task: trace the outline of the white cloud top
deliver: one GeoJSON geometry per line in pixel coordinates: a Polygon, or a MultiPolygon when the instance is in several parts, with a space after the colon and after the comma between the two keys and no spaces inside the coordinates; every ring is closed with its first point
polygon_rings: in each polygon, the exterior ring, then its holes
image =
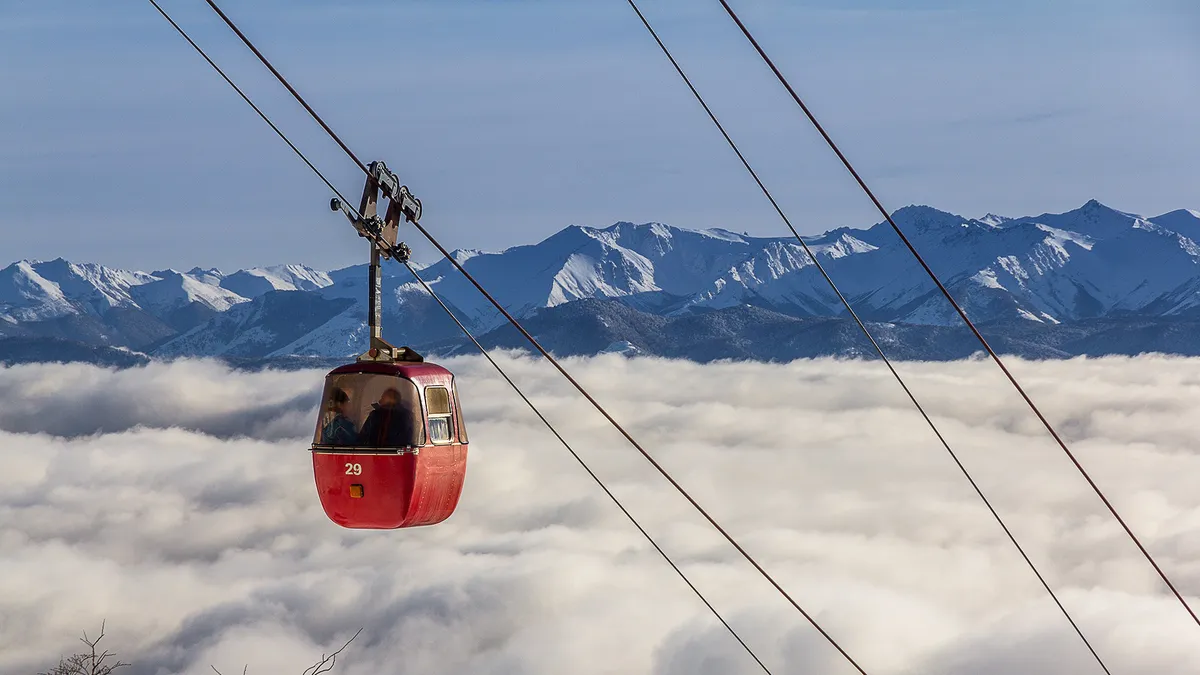
{"type": "MultiPolygon", "coordinates": [[[[298,672],[364,626],[336,670],[349,675],[388,673],[755,673],[756,667],[498,378],[477,358],[453,360],[472,436],[469,472],[459,511],[441,526],[389,532],[346,531],[327,521],[315,497],[307,448],[321,373],[234,373],[211,363],[187,362],[117,372],[84,366],[18,366],[0,373],[0,673],[43,670],[107,617],[108,644],[139,673],[231,672],[248,662],[251,673],[298,672]]],[[[821,360],[780,366],[683,363],[607,356],[570,363],[585,384],[873,675],[1098,674],[1098,667],[879,363],[821,360]]],[[[1115,673],[1191,674],[1200,669],[1200,633],[1056,447],[988,362],[900,365],[949,438],[1115,673]]],[[[1200,360],[1145,357],[1014,364],[1014,368],[1107,493],[1194,606],[1200,607],[1200,469],[1195,430],[1200,360]]],[[[540,363],[513,357],[502,361],[776,673],[851,673],[851,668],[610,429],[540,363]]]]}

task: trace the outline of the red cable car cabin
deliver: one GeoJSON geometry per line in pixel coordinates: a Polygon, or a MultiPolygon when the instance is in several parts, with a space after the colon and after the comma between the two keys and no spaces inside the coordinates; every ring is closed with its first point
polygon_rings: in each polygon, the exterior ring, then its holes
{"type": "Polygon", "coordinates": [[[316,485],[324,511],[337,524],[347,528],[388,529],[437,524],[450,516],[458,503],[466,473],[467,438],[452,372],[432,363],[361,361],[332,370],[327,376],[312,452],[316,485]]]}

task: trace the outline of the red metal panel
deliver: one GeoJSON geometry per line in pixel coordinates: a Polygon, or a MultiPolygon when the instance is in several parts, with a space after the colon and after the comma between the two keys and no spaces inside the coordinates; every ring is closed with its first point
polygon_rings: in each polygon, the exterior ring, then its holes
{"type": "Polygon", "coordinates": [[[421,449],[416,466],[416,476],[406,526],[431,525],[444,521],[453,513],[459,500],[465,478],[467,446],[458,444],[435,446],[427,446],[421,449]]]}
{"type": "Polygon", "coordinates": [[[417,455],[335,454],[313,453],[313,464],[317,490],[324,510],[332,521],[343,527],[361,529],[391,529],[436,524],[448,518],[457,506],[465,479],[467,446],[459,444],[422,447],[417,455]],[[351,497],[352,484],[363,485],[363,497],[351,497]]]}
{"type": "Polygon", "coordinates": [[[317,490],[324,510],[331,520],[341,526],[350,528],[387,529],[403,527],[409,510],[414,484],[416,456],[410,455],[331,454],[313,453],[313,464],[317,490]],[[350,487],[353,483],[363,485],[363,498],[351,498],[350,487]]]}

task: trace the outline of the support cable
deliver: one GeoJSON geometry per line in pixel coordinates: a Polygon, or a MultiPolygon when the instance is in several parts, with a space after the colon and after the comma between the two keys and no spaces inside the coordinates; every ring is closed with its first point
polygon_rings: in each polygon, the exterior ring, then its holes
{"type": "Polygon", "coordinates": [[[148,1],[192,47],[258,115],[320,179],[331,190],[345,203],[350,204],[336,187],[308,159],[243,91],[207,54],[165,11],[155,0],[148,1]]]}
{"type": "Polygon", "coordinates": [[[358,166],[363,172],[369,174],[368,166],[363,163],[300,95],[284,77],[265,57],[217,5],[213,0],[206,0],[207,4],[212,8],[227,25],[269,70],[276,78],[306,110],[313,118],[341,148],[358,166]]]}
{"type": "Polygon", "coordinates": [[[1200,618],[1144,545],[1132,530],[1055,429],[1003,362],[947,288],[930,267],[846,157],[738,16],[726,0],[718,0],[728,14],[805,115],[820,134],[861,188],[944,296],[1049,433],[1146,559],[1196,624],[1200,627],[1200,618]]]}
{"type": "MultiPolygon", "coordinates": [[[[709,523],[712,527],[726,539],[758,572],[778,592],[862,675],[868,674],[846,651],[782,586],[756,559],[688,493],[660,463],[656,460],[569,373],[475,278],[416,220],[410,222],[535,348],[545,358],[590,402],[593,406],[709,523]]],[[[234,25],[232,21],[222,14],[227,24],[234,30],[276,77],[326,130],[337,140],[336,136],[304,100],[300,95],[234,25]]],[[[365,173],[370,174],[353,153],[337,139],[339,143],[351,158],[363,168],[365,173]]],[[[216,7],[212,0],[206,0],[211,6],[216,7]]]]}
{"type": "Polygon", "coordinates": [[[404,265],[425,290],[437,303],[500,375],[533,412],[651,545],[753,659],[764,672],[771,675],[771,671],[743,639],[691,581],[673,559],[659,545],[586,462],[572,447],[490,354],[431,287],[407,261],[404,265]]]}
{"type": "Polygon", "coordinates": [[[939,441],[1035,576],[1105,673],[1111,675],[1108,668],[1076,622],[958,456],[893,364],[867,326],[856,312],[770,192],[727,131],[638,6],[634,0],[626,0],[689,89],[779,216],[800,244],[806,254],[845,308],[939,441]]]}
{"type": "Polygon", "coordinates": [[[716,521],[700,503],[681,485],[677,481],[658,461],[653,458],[642,445],[635,440],[623,426],[606,411],[604,407],[589,394],[587,389],[583,388],[582,384],[578,383],[556,358],[541,345],[517,320],[496,299],[471,275],[442,245],[418,221],[411,224],[432,244],[437,247],[437,249],[470,282],[497,310],[519,331],[530,344],[534,346],[549,363],[573,386],[598,412],[619,432],[645,459],[665,478],[691,505],[699,513],[708,521],[708,524],[713,526],[714,530],[718,531],[733,548],[737,550],[763,578],[779,592],[781,596],[797,610],[822,636],[831,645],[857,670],[864,675],[866,675],[866,671],[856,662],[828,632],[806,611],[800,605],[775,579],[754,557],[739,544],[737,540],[721,526],[720,522],[716,521]]]}
{"type": "MultiPolygon", "coordinates": [[[[740,635],[692,582],[677,563],[666,552],[589,466],[493,358],[482,345],[409,263],[405,262],[405,267],[462,331],[488,361],[606,494],[660,555],[767,675],[772,675],[770,670],[740,635]]],[[[154,0],[149,0],[158,11],[255,111],[317,176],[346,203],[345,198],[286,136],[237,86],[154,0]]]]}

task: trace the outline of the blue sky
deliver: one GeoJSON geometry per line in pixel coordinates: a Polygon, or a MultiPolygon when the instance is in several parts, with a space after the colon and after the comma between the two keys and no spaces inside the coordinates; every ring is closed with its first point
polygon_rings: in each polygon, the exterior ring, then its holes
{"type": "MultiPolygon", "coordinates": [[[[424,223],[452,247],[493,249],[535,241],[571,223],[604,226],[621,219],[781,235],[782,226],[623,0],[270,0],[227,3],[223,6],[364,159],[384,158],[425,203],[424,223]]],[[[888,207],[922,203],[976,217],[987,210],[1012,215],[1068,210],[1091,198],[1147,216],[1200,203],[1200,8],[1179,0],[950,2],[738,0],[734,5],[888,207]]],[[[56,1],[0,4],[0,260],[64,257],[142,269],[241,266],[294,262],[332,269],[362,261],[364,244],[326,208],[328,191],[145,2],[56,1]]],[[[874,223],[878,216],[713,0],[644,0],[644,9],[792,217],[806,232],[874,223]]],[[[357,170],[271,79],[200,0],[164,0],[164,5],[349,196],[362,189],[357,170]]],[[[429,247],[414,246],[420,259],[432,259],[429,247]]]]}

